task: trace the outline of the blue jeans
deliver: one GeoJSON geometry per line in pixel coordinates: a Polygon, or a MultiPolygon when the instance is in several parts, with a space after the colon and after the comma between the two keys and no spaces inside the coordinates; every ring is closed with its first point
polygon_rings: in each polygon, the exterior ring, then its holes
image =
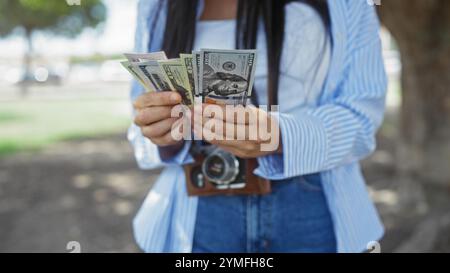
{"type": "Polygon", "coordinates": [[[199,197],[197,216],[194,234],[193,252],[228,252],[233,253],[290,252],[294,253],[307,252],[336,252],[336,242],[331,215],[322,188],[319,174],[315,174],[281,181],[272,181],[272,194],[261,196],[223,196],[199,197]]]}

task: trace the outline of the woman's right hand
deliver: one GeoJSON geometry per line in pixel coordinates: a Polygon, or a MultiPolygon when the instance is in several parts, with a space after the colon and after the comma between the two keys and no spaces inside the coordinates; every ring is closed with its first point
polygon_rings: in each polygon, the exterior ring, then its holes
{"type": "Polygon", "coordinates": [[[181,97],[177,92],[169,91],[163,92],[153,92],[145,93],[139,97],[134,103],[134,108],[136,112],[134,123],[141,128],[142,134],[149,139],[155,144],[160,147],[164,147],[176,145],[177,146],[182,143],[182,140],[175,140],[172,136],[171,130],[175,122],[181,118],[179,117],[172,117],[171,112],[173,107],[181,103],[181,97]]]}

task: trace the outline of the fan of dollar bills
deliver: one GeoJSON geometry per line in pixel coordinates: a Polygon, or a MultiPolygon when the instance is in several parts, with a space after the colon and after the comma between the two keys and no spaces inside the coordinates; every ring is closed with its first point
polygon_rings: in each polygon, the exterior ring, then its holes
{"type": "Polygon", "coordinates": [[[183,104],[188,105],[192,105],[196,102],[202,102],[220,104],[245,105],[248,99],[251,95],[254,79],[257,55],[256,50],[234,50],[202,49],[199,51],[193,51],[192,54],[180,54],[180,57],[175,59],[167,59],[166,54],[162,52],[145,53],[145,54],[128,53],[124,54],[128,61],[120,62],[144,88],[148,92],[159,91],[176,91],[181,95],[183,104]]]}

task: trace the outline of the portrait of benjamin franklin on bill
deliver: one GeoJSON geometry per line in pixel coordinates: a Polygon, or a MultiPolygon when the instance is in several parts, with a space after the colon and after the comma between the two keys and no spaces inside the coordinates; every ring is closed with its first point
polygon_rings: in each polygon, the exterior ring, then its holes
{"type": "Polygon", "coordinates": [[[215,72],[210,66],[205,64],[203,74],[203,97],[209,94],[214,95],[225,97],[232,95],[242,94],[248,90],[248,81],[244,78],[242,76],[230,73],[222,72],[215,72]]]}

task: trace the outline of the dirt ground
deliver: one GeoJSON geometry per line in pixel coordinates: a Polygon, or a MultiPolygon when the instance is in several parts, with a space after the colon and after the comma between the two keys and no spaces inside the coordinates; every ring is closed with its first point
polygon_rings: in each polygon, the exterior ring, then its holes
{"type": "Polygon", "coordinates": [[[23,153],[0,159],[0,252],[66,252],[66,246],[69,241],[79,241],[83,252],[134,252],[139,251],[133,240],[131,225],[132,218],[157,175],[157,172],[148,172],[137,169],[129,144],[125,140],[124,134],[105,138],[91,139],[61,143],[37,153],[23,153]]]}
{"type": "MultiPolygon", "coordinates": [[[[0,252],[67,252],[66,246],[69,241],[80,241],[82,252],[139,252],[138,248],[134,242],[132,234],[131,223],[133,217],[158,174],[158,171],[142,171],[137,168],[129,145],[123,135],[115,135],[106,137],[66,142],[54,145],[40,152],[30,153],[21,153],[0,159],[0,252]]],[[[440,216],[432,218],[420,190],[416,184],[396,177],[392,167],[392,159],[387,151],[380,150],[369,160],[364,163],[366,176],[369,183],[369,189],[380,211],[387,230],[386,236],[381,242],[381,252],[401,251],[415,252],[428,251],[450,251],[450,232],[440,216]]]]}

